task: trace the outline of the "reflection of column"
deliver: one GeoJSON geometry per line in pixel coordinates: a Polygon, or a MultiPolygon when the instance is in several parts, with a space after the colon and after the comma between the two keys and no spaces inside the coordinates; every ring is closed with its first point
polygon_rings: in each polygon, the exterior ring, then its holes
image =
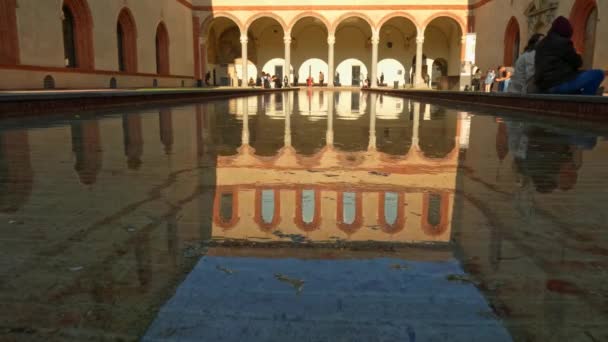
{"type": "MultiPolygon", "coordinates": [[[[284,141],[284,147],[291,147],[292,145],[291,132],[291,111],[287,110],[286,109],[285,114],[284,141]]],[[[283,97],[287,93],[282,93],[283,97]]]]}
{"type": "Polygon", "coordinates": [[[419,144],[419,136],[420,114],[420,103],[418,102],[414,102],[413,107],[413,129],[412,146],[416,148],[418,148],[419,144]]]}
{"type": "Polygon", "coordinates": [[[378,56],[379,34],[377,31],[373,31],[371,41],[372,45],[371,78],[371,86],[373,87],[377,87],[377,72],[378,56]]]}
{"type": "Polygon", "coordinates": [[[334,143],[333,117],[334,107],[334,93],[330,93],[330,98],[328,104],[327,126],[326,139],[326,145],[332,147],[334,143]]]}
{"type": "Polygon", "coordinates": [[[249,113],[248,102],[248,98],[244,98],[243,100],[244,104],[243,118],[242,137],[242,146],[248,146],[250,142],[249,121],[249,113]]]}
{"type": "Polygon", "coordinates": [[[334,48],[336,39],[334,34],[329,34],[328,37],[327,41],[328,45],[328,87],[333,87],[334,85],[334,77],[335,73],[334,66],[334,48]]]}
{"type": "Polygon", "coordinates": [[[72,144],[72,149],[76,158],[76,163],[74,167],[80,178],[81,183],[87,185],[91,185],[95,183],[97,175],[101,169],[102,161],[101,147],[99,126],[97,120],[91,120],[89,121],[76,121],[71,124],[72,144]]]}
{"type": "MultiPolygon", "coordinates": [[[[284,73],[288,78],[288,83],[291,84],[291,61],[290,63],[291,55],[291,43],[292,39],[290,33],[291,32],[285,32],[284,41],[284,63],[285,61],[284,69],[284,73]]],[[[281,82],[283,81],[282,79],[281,82]]]]}
{"type": "Polygon", "coordinates": [[[423,85],[422,70],[423,58],[423,54],[424,36],[418,36],[416,39],[416,56],[415,75],[415,79],[414,83],[415,87],[422,87],[423,85]]]}
{"type": "Polygon", "coordinates": [[[246,34],[242,35],[241,35],[240,39],[242,51],[242,82],[241,86],[245,89],[248,85],[248,38],[246,34]]]}
{"type": "Polygon", "coordinates": [[[369,137],[369,141],[368,150],[371,151],[376,150],[376,101],[376,94],[374,93],[370,95],[370,122],[369,137]]]}

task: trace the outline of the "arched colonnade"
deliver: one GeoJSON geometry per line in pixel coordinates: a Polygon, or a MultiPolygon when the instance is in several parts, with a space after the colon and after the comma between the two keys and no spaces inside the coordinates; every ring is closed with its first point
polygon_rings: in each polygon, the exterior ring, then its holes
{"type": "Polygon", "coordinates": [[[307,77],[313,77],[314,83],[332,87],[336,85],[360,86],[366,77],[370,80],[372,88],[378,86],[378,81],[391,86],[396,82],[400,85],[429,86],[438,76],[458,76],[464,55],[466,27],[466,21],[459,13],[439,12],[428,15],[426,19],[404,12],[389,13],[380,20],[372,20],[367,14],[358,12],[345,12],[332,22],[320,13],[304,11],[287,20],[274,12],[260,12],[243,19],[229,12],[210,12],[201,22],[200,34],[201,78],[214,85],[240,85],[246,88],[249,78],[255,79],[262,72],[281,77],[288,73],[290,84],[305,84],[307,77]],[[226,69],[227,65],[234,65],[233,69],[226,69]]]}

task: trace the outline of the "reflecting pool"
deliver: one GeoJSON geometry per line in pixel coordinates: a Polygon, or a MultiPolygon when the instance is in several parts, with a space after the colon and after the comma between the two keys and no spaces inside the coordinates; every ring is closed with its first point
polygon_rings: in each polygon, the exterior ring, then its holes
{"type": "Polygon", "coordinates": [[[600,126],[582,130],[576,124],[461,107],[450,107],[387,96],[349,91],[300,91],[158,108],[0,122],[0,290],[1,296],[0,340],[283,341],[608,341],[608,236],[606,232],[608,189],[608,128],[600,126]]]}

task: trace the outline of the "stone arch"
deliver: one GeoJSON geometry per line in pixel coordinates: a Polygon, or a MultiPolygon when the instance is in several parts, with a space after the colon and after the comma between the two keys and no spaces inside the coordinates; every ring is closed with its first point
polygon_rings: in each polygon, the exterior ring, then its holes
{"type": "Polygon", "coordinates": [[[362,213],[362,193],[360,192],[338,191],[337,208],[337,224],[339,229],[348,235],[353,234],[361,228],[363,222],[362,213]],[[352,209],[355,211],[351,222],[345,222],[351,218],[346,217],[349,215],[345,215],[345,202],[350,200],[355,201],[352,204],[352,209]]]}
{"type": "Polygon", "coordinates": [[[406,12],[392,12],[383,17],[378,23],[377,27],[376,25],[376,30],[380,32],[381,27],[389,21],[394,18],[403,18],[408,20],[412,22],[417,30],[417,34],[420,35],[421,31],[419,24],[414,16],[406,12]]]}
{"type": "Polygon", "coordinates": [[[448,216],[449,214],[450,194],[446,192],[440,193],[425,193],[423,196],[423,207],[421,219],[421,224],[423,232],[428,236],[436,237],[441,235],[447,231],[450,221],[448,216]],[[435,214],[440,217],[434,217],[435,214]],[[439,205],[439,209],[435,207],[439,205]]]}
{"type": "Polygon", "coordinates": [[[321,219],[320,215],[321,211],[321,190],[313,187],[311,188],[300,188],[296,190],[296,214],[294,220],[298,228],[306,232],[310,232],[320,229],[321,219]],[[313,213],[303,213],[307,209],[311,209],[310,207],[304,199],[304,196],[308,196],[307,200],[308,202],[312,201],[313,208],[312,209],[313,213]],[[307,215],[311,215],[310,219],[306,218],[307,215]]]}
{"type": "MultiPolygon", "coordinates": [[[[596,0],[577,0],[571,9],[570,18],[573,28],[573,34],[572,41],[578,53],[584,56],[586,60],[585,67],[590,67],[593,57],[593,51],[585,51],[590,49],[594,50],[595,41],[591,42],[591,46],[586,46],[586,34],[588,22],[591,18],[592,13],[595,11],[599,11],[596,0]]],[[[594,32],[594,40],[596,40],[596,32],[594,32]]]]}
{"type": "Polygon", "coordinates": [[[322,14],[315,12],[311,11],[307,11],[299,14],[295,17],[292,20],[288,25],[287,27],[287,31],[291,33],[292,30],[298,22],[299,21],[304,18],[309,17],[315,18],[319,20],[324,24],[327,31],[328,32],[330,32],[331,26],[332,28],[331,24],[327,18],[325,18],[322,14]]]}
{"type": "Polygon", "coordinates": [[[276,20],[279,24],[283,30],[283,33],[288,32],[287,27],[284,20],[278,15],[272,12],[259,12],[261,13],[257,13],[249,18],[248,19],[244,27],[248,30],[254,22],[259,19],[264,18],[270,18],[276,20]]]}
{"type": "Polygon", "coordinates": [[[373,21],[370,17],[362,13],[358,12],[349,12],[342,15],[336,20],[334,22],[331,28],[331,32],[335,34],[336,30],[343,21],[349,18],[355,17],[363,20],[368,23],[369,26],[372,33],[376,30],[376,26],[373,21]]]}
{"type": "Polygon", "coordinates": [[[118,16],[117,23],[117,31],[121,29],[121,34],[117,34],[118,38],[123,40],[117,42],[119,50],[119,70],[122,71],[133,73],[137,72],[137,29],[134,17],[128,7],[123,7],[118,16]]]}
{"type": "Polygon", "coordinates": [[[459,16],[454,13],[450,12],[437,12],[426,19],[421,28],[420,33],[423,34],[426,30],[430,23],[436,19],[443,17],[446,17],[452,19],[457,23],[460,28],[462,34],[463,34],[468,31],[466,29],[466,24],[464,20],[459,16]]]}
{"type": "Polygon", "coordinates": [[[239,29],[240,33],[246,32],[245,27],[241,22],[238,17],[230,13],[226,12],[216,12],[218,13],[213,13],[206,17],[203,21],[201,25],[201,36],[204,40],[208,38],[209,31],[215,18],[225,18],[232,21],[239,29]]]}
{"type": "Polygon", "coordinates": [[[225,230],[228,230],[235,227],[240,220],[239,211],[238,195],[239,193],[238,188],[232,187],[218,187],[214,200],[213,219],[216,225],[225,230]],[[225,217],[222,208],[223,204],[227,204],[226,208],[230,206],[230,217],[225,217]]]}
{"type": "MultiPolygon", "coordinates": [[[[90,9],[86,0],[64,0],[62,4],[62,13],[65,9],[69,11],[73,20],[73,31],[67,34],[70,37],[66,37],[66,33],[64,31],[64,44],[73,44],[75,61],[71,61],[67,66],[85,69],[94,69],[94,52],[93,29],[93,19],[90,9]],[[66,39],[71,39],[71,42],[66,41],[66,39]]],[[[65,12],[64,19],[65,21],[65,12]]]]}
{"type": "Polygon", "coordinates": [[[261,230],[265,232],[272,232],[278,225],[281,221],[280,212],[281,205],[280,207],[280,190],[274,189],[268,188],[270,189],[256,189],[255,198],[255,207],[254,220],[258,225],[261,230]],[[264,217],[264,199],[265,201],[264,194],[272,194],[272,219],[268,223],[264,217]]]}
{"type": "Polygon", "coordinates": [[[401,232],[405,227],[405,195],[401,192],[398,193],[386,191],[381,191],[378,197],[378,220],[382,230],[386,233],[391,234],[395,234],[401,232]],[[389,203],[394,203],[394,212],[390,214],[387,207],[389,203]],[[391,218],[393,222],[389,222],[388,216],[394,216],[394,218],[391,218]]]}
{"type": "Polygon", "coordinates": [[[19,43],[16,12],[17,4],[17,0],[9,0],[7,1],[3,1],[0,7],[0,16],[2,19],[0,22],[0,32],[4,32],[0,36],[0,64],[19,64],[19,43]]]}
{"type": "Polygon", "coordinates": [[[505,31],[504,44],[504,53],[503,64],[506,66],[513,66],[516,60],[519,55],[520,43],[520,29],[518,21],[515,17],[511,17],[508,23],[505,31]]]}
{"type": "Polygon", "coordinates": [[[156,62],[157,74],[164,75],[170,75],[170,61],[169,46],[170,42],[169,35],[166,25],[162,21],[157,25],[156,38],[156,62]]]}

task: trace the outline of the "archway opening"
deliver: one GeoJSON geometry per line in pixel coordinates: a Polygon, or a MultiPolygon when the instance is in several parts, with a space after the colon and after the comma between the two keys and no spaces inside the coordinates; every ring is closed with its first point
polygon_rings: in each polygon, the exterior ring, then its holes
{"type": "Polygon", "coordinates": [[[506,29],[505,33],[504,44],[504,53],[503,64],[506,66],[513,66],[519,56],[520,46],[520,32],[519,25],[515,17],[512,17],[509,22],[506,29]]]}
{"type": "Polygon", "coordinates": [[[462,49],[461,39],[463,34],[461,26],[455,19],[445,16],[441,16],[434,19],[426,26],[424,36],[425,36],[424,43],[423,52],[428,58],[425,62],[426,68],[423,67],[422,74],[423,79],[428,86],[431,86],[431,80],[435,79],[432,67],[434,60],[441,59],[447,61],[447,75],[441,77],[437,84],[440,90],[459,90],[462,49]]]}
{"type": "Polygon", "coordinates": [[[65,66],[72,68],[94,69],[93,37],[92,30],[93,25],[91,13],[85,0],[64,0],[62,8],[62,22],[65,66]]]}
{"type": "Polygon", "coordinates": [[[411,61],[416,53],[416,44],[417,28],[411,20],[403,17],[394,17],[385,22],[380,29],[380,39],[378,53],[379,58],[378,71],[378,76],[384,85],[391,86],[396,82],[400,86],[411,83],[410,74],[411,61]]]}
{"type": "Polygon", "coordinates": [[[168,31],[164,23],[162,22],[157,26],[156,39],[156,60],[157,74],[164,75],[170,75],[169,48],[169,44],[170,44],[168,31]]]}
{"type": "Polygon", "coordinates": [[[371,41],[372,35],[372,29],[367,21],[359,17],[348,17],[340,22],[336,28],[335,35],[336,39],[335,48],[335,65],[337,65],[335,72],[340,81],[341,85],[348,86],[361,86],[366,78],[370,77],[371,67],[371,59],[372,45],[371,41]]]}
{"type": "Polygon", "coordinates": [[[263,72],[281,79],[290,72],[284,70],[285,61],[284,56],[284,31],[281,25],[276,19],[269,17],[260,17],[252,22],[249,26],[248,31],[249,40],[252,40],[253,49],[251,49],[252,54],[248,54],[248,58],[255,66],[259,74],[249,72],[254,70],[248,70],[248,77],[253,78],[257,85],[261,85],[261,73],[263,72]]]}
{"type": "Polygon", "coordinates": [[[328,74],[328,67],[327,63],[328,57],[327,39],[328,35],[328,30],[324,22],[320,19],[315,17],[310,16],[299,19],[293,26],[291,31],[292,35],[292,55],[291,62],[294,69],[294,84],[305,84],[308,77],[312,77],[317,83],[319,79],[319,73],[328,74]]]}
{"type": "Polygon", "coordinates": [[[572,9],[570,19],[574,30],[572,39],[576,49],[583,56],[583,68],[591,68],[593,65],[593,61],[595,49],[596,34],[596,30],[598,18],[598,12],[596,0],[577,0],[572,9]]]}
{"type": "Polygon", "coordinates": [[[117,34],[118,66],[119,71],[132,73],[137,72],[137,34],[135,21],[129,9],[125,8],[119,13],[116,32],[117,34]]]}

